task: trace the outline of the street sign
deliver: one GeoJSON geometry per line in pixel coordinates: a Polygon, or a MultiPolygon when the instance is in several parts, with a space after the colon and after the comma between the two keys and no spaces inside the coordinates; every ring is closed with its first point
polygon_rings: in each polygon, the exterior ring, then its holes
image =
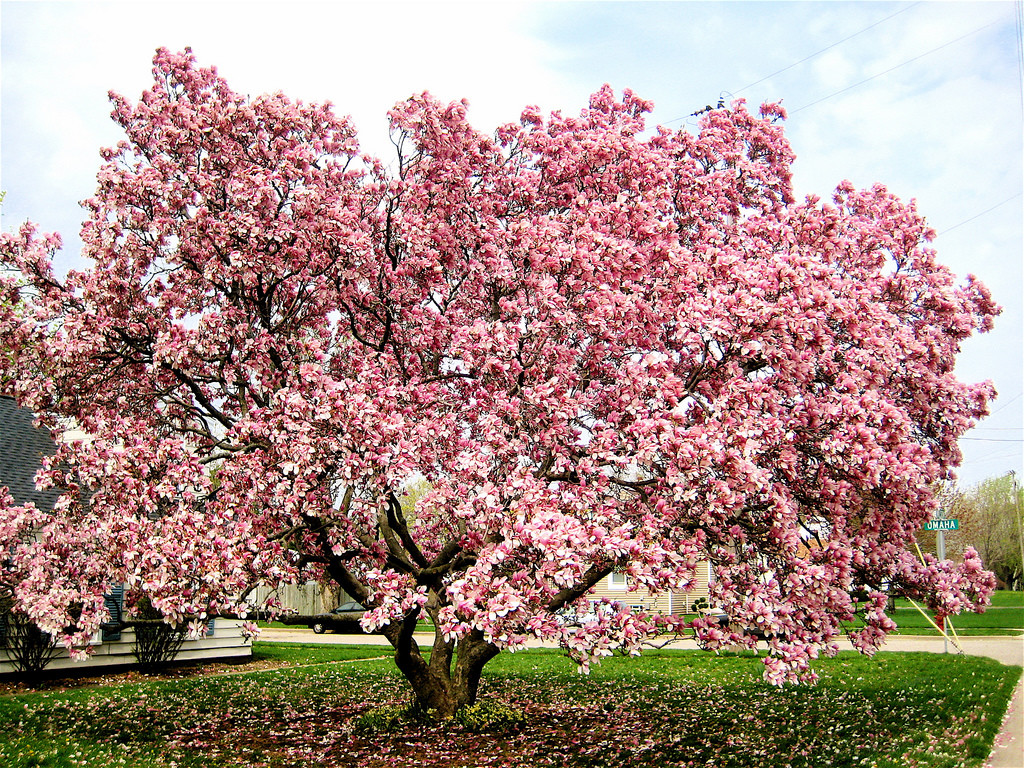
{"type": "Polygon", "coordinates": [[[924,530],[935,531],[950,531],[959,530],[959,520],[955,518],[949,519],[938,519],[925,522],[924,526],[924,530]]]}

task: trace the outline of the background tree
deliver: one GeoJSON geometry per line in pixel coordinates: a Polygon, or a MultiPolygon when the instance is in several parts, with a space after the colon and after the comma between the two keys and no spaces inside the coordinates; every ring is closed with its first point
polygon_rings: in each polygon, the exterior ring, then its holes
{"type": "Polygon", "coordinates": [[[1022,574],[1019,515],[1021,489],[1015,484],[1013,475],[1009,474],[987,479],[967,490],[963,495],[958,514],[961,524],[960,538],[968,545],[976,549],[986,566],[994,573],[1001,584],[1010,589],[1022,589],[1022,574]]]}
{"type": "MultiPolygon", "coordinates": [[[[186,53],[159,51],[152,86],[136,104],[114,94],[114,116],[127,139],[106,151],[81,238],[94,267],[59,280],[51,264],[57,242],[27,226],[0,241],[0,255],[30,287],[30,322],[4,316],[0,333],[19,359],[17,393],[38,414],[73,418],[95,439],[64,448],[108,542],[104,567],[173,621],[229,609],[252,583],[326,576],[371,609],[363,621],[386,636],[421,705],[447,716],[474,699],[484,663],[533,636],[557,641],[583,665],[616,649],[636,653],[658,623],[617,604],[580,627],[561,623],[557,611],[585,603],[590,588],[615,569],[639,589],[689,588],[702,559],[716,568],[713,597],[737,622],[772,635],[765,671],[772,681],[810,674],[808,664],[858,611],[867,619],[853,643],[870,653],[891,628],[881,587],[890,583],[946,614],[983,605],[993,583],[970,551],[959,565],[920,560],[906,547],[935,504],[931,486],[960,461],[956,439],[985,413],[991,387],[957,382],[952,367],[962,340],[990,326],[996,310],[983,287],[970,279],[959,286],[926,244],[933,235],[917,211],[878,186],[862,192],[843,182],[830,202],[792,199],[789,149],[772,104],[751,116],[741,102],[702,114],[698,134],[644,129],[649,102],[603,87],[577,118],[530,109],[490,138],[468,125],[465,106],[416,95],[389,113],[396,156],[388,163],[360,155],[352,126],[324,106],[295,103],[280,94],[244,99],[186,53]],[[401,488],[419,476],[431,485],[410,520],[401,509],[401,488]],[[412,634],[424,612],[437,628],[429,658],[412,634]]],[[[698,621],[696,635],[708,648],[743,639],[698,621]]]]}
{"type": "MultiPolygon", "coordinates": [[[[13,371],[14,357],[4,349],[0,349],[0,395],[8,395],[13,385],[13,371]]],[[[0,302],[3,306],[2,314],[8,315],[14,311],[18,301],[18,296],[15,289],[17,284],[8,284],[3,286],[3,291],[0,295],[0,302]]],[[[2,206],[6,195],[6,190],[0,190],[0,206],[2,206]]]]}
{"type": "MultiPolygon", "coordinates": [[[[965,550],[971,545],[965,536],[964,524],[966,499],[964,492],[952,481],[943,481],[935,485],[936,505],[935,516],[945,519],[954,518],[961,521],[961,529],[944,532],[945,550],[946,556],[953,559],[961,558],[965,550]]],[[[916,540],[922,551],[937,556],[937,532],[922,529],[916,533],[916,540]]]]}

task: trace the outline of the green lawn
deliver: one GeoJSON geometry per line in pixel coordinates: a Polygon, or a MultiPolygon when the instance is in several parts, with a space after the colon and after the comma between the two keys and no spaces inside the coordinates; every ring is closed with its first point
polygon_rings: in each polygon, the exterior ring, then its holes
{"type": "Polygon", "coordinates": [[[350,661],[360,659],[391,659],[394,651],[388,646],[352,645],[330,645],[295,643],[278,643],[258,641],[253,646],[253,656],[254,660],[269,659],[287,662],[291,664],[320,664],[329,662],[350,661]]]}
{"type": "MultiPolygon", "coordinates": [[[[1009,635],[1021,634],[1024,629],[1024,592],[1004,591],[995,592],[990,605],[983,614],[966,612],[951,618],[956,633],[964,636],[1009,635]]],[[[896,610],[888,615],[899,625],[895,635],[916,635],[939,636],[939,632],[934,628],[929,620],[906,599],[896,599],[896,610]]],[[[928,616],[935,620],[930,612],[928,616]]]]}
{"type": "Polygon", "coordinates": [[[994,593],[991,600],[992,606],[997,607],[1024,607],[1024,591],[1017,591],[1001,590],[994,593]]]}
{"type": "Polygon", "coordinates": [[[308,666],[258,673],[30,694],[0,699],[0,766],[152,767],[249,766],[260,768],[330,766],[449,768],[569,766],[763,768],[856,766],[863,768],[969,768],[983,763],[1020,670],[987,659],[919,654],[880,654],[871,660],[849,652],[819,663],[820,684],[777,688],[762,683],[758,660],[749,655],[715,655],[693,651],[661,651],[636,659],[610,658],[584,677],[558,652],[541,650],[502,655],[489,664],[481,688],[482,700],[506,704],[526,714],[525,722],[502,733],[472,733],[450,724],[400,724],[375,735],[362,735],[353,727],[358,718],[379,705],[407,700],[403,685],[381,647],[284,645],[258,642],[256,656],[308,666]]]}
{"type": "MultiPolygon", "coordinates": [[[[1019,632],[1024,625],[1024,607],[990,607],[984,614],[965,613],[950,618],[958,634],[992,634],[991,629],[1001,629],[1019,632]]],[[[890,615],[899,627],[899,632],[905,634],[918,634],[915,630],[928,629],[932,635],[937,633],[925,617],[913,607],[897,607],[896,611],[890,615]]]]}
{"type": "MultiPolygon", "coordinates": [[[[1024,628],[1024,592],[1004,591],[995,592],[990,605],[983,614],[963,613],[951,618],[956,633],[967,636],[1020,634],[1024,628]]],[[[890,612],[890,617],[899,625],[896,634],[909,635],[927,635],[938,636],[938,632],[931,624],[907,599],[897,599],[895,612],[890,612]]]]}

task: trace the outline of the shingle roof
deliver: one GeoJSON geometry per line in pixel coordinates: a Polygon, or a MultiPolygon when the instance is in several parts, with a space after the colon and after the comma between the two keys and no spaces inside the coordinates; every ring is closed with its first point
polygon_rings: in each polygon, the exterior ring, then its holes
{"type": "Polygon", "coordinates": [[[6,486],[17,504],[32,502],[41,510],[49,511],[61,493],[56,488],[40,492],[35,489],[35,476],[41,466],[41,458],[56,453],[56,446],[48,430],[35,427],[33,413],[18,406],[13,398],[0,395],[0,486],[6,486]]]}

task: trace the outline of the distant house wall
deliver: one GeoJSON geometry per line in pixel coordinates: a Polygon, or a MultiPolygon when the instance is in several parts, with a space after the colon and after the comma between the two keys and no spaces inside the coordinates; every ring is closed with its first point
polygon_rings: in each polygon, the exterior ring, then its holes
{"type": "Polygon", "coordinates": [[[286,584],[273,590],[267,587],[257,587],[248,597],[249,602],[255,605],[260,605],[271,595],[275,596],[285,610],[303,615],[312,615],[329,611],[350,599],[343,591],[339,593],[340,597],[336,602],[331,598],[330,593],[325,594],[324,589],[319,583],[311,581],[300,584],[286,584]],[[324,600],[332,604],[325,606],[324,600]]]}
{"type": "MultiPolygon", "coordinates": [[[[206,660],[245,660],[252,657],[252,643],[242,637],[241,628],[242,622],[238,620],[218,618],[214,620],[213,634],[194,640],[186,640],[175,658],[176,662],[192,662],[206,660]]],[[[119,640],[94,643],[93,655],[82,661],[72,661],[68,656],[66,649],[60,648],[44,671],[65,670],[87,670],[134,665],[135,661],[132,651],[134,643],[134,632],[130,627],[121,631],[119,640]]],[[[0,650],[0,674],[14,673],[14,667],[7,659],[6,654],[0,650]]]]}
{"type": "Polygon", "coordinates": [[[709,563],[703,562],[698,565],[695,588],[687,592],[675,590],[660,592],[652,595],[644,588],[634,591],[630,591],[631,584],[626,574],[612,574],[604,578],[596,585],[587,597],[592,600],[608,599],[621,602],[646,612],[668,615],[676,615],[690,612],[694,602],[700,599],[707,601],[709,597],[709,563]]]}
{"type": "MultiPolygon", "coordinates": [[[[642,608],[647,612],[663,614],[681,614],[690,612],[694,602],[700,599],[707,601],[709,597],[709,563],[702,562],[698,565],[695,587],[690,592],[674,591],[665,591],[652,596],[644,589],[630,592],[628,580],[623,581],[623,574],[614,574],[601,580],[587,597],[594,601],[606,598],[642,608]]],[[[274,591],[266,587],[258,587],[249,597],[250,603],[259,604],[273,593],[287,611],[305,615],[313,615],[327,611],[337,606],[323,604],[322,587],[316,582],[307,582],[299,585],[284,585],[274,591]]],[[[342,592],[337,605],[351,599],[342,592]]]]}

